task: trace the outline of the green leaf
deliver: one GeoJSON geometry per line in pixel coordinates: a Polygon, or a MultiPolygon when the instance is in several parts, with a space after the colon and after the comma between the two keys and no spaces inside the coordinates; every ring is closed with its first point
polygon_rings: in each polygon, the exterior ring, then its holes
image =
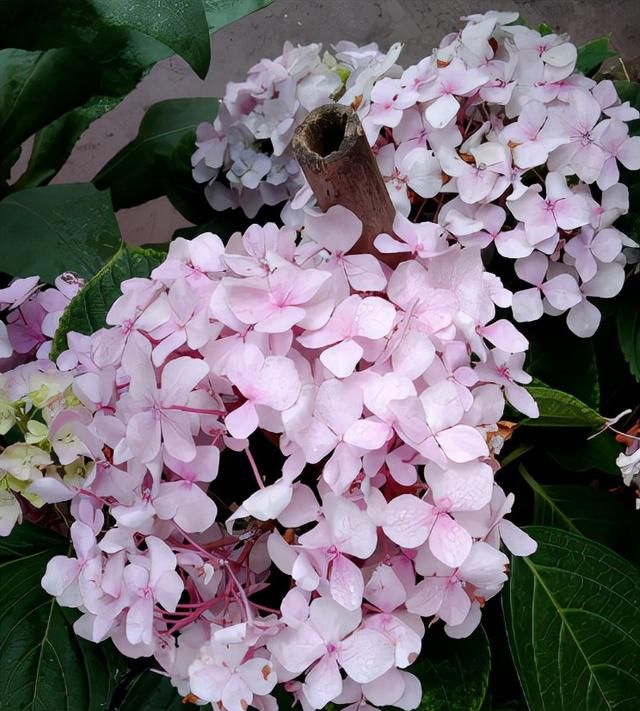
{"type": "Polygon", "coordinates": [[[67,49],[54,49],[44,52],[33,52],[16,49],[5,49],[0,51],[0,157],[4,156],[38,130],[71,109],[84,103],[91,95],[95,67],[91,62],[81,61],[76,53],[67,49]]]}
{"type": "Polygon", "coordinates": [[[84,287],[71,301],[62,315],[52,343],[51,359],[55,360],[60,353],[67,349],[67,334],[71,331],[89,335],[106,325],[106,316],[111,306],[121,294],[121,284],[124,280],[135,277],[148,277],[152,270],[166,258],[166,254],[150,249],[130,248],[123,245],[111,259],[84,287]]]}
{"type": "Polygon", "coordinates": [[[3,671],[0,675],[0,708],[35,711],[101,711],[107,707],[118,676],[114,654],[110,646],[92,644],[77,637],[72,627],[74,617],[41,588],[40,582],[48,561],[55,555],[67,553],[68,542],[53,533],[23,523],[6,539],[0,539],[0,653],[3,671]]]}
{"type": "Polygon", "coordinates": [[[614,80],[614,85],[619,96],[622,102],[629,101],[631,106],[637,109],[640,109],[640,83],[636,82],[619,80],[614,80]]]}
{"type": "Polygon", "coordinates": [[[175,208],[190,222],[197,225],[209,221],[215,213],[205,197],[204,186],[195,182],[192,176],[191,164],[190,159],[195,147],[195,131],[190,131],[181,138],[168,159],[165,174],[165,193],[175,208]]]}
{"type": "MultiPolygon", "coordinates": [[[[640,183],[636,183],[629,186],[629,213],[620,217],[615,224],[616,227],[640,245],[640,183]]],[[[640,118],[635,122],[631,122],[640,124],[640,118]]],[[[640,134],[640,130],[637,132],[640,134]]]]}
{"type": "Polygon", "coordinates": [[[64,184],[33,188],[10,194],[0,202],[0,248],[2,252],[2,270],[13,276],[39,275],[43,281],[52,283],[57,275],[65,271],[72,271],[85,278],[92,277],[117,250],[121,240],[118,226],[113,213],[108,193],[101,193],[90,184],[64,184]]]}
{"type": "Polygon", "coordinates": [[[609,47],[610,37],[606,36],[589,42],[578,48],[578,54],[576,62],[576,71],[588,74],[599,67],[603,61],[611,57],[617,56],[616,52],[612,51],[609,47]]]}
{"type": "MultiPolygon", "coordinates": [[[[194,707],[184,705],[178,692],[170,683],[168,678],[149,670],[145,670],[135,678],[128,689],[122,702],[118,706],[118,711],[184,711],[194,707]]],[[[211,711],[211,705],[201,706],[204,711],[211,711]]]]}
{"type": "Polygon", "coordinates": [[[538,543],[538,551],[530,558],[512,557],[511,578],[503,598],[509,640],[515,664],[531,711],[598,711],[602,710],[633,711],[640,696],[640,618],[637,613],[640,605],[640,575],[633,565],[598,543],[560,529],[533,526],[525,529],[538,543]]]}
{"type": "Polygon", "coordinates": [[[21,189],[38,186],[49,182],[63,166],[81,135],[93,121],[114,108],[120,102],[120,98],[98,96],[91,99],[83,106],[70,111],[40,130],[36,135],[31,154],[26,171],[14,185],[12,189],[21,189]]]}
{"type": "Polygon", "coordinates": [[[427,634],[423,649],[417,660],[408,670],[416,675],[422,683],[423,695],[417,711],[479,711],[486,695],[491,660],[488,640],[483,629],[479,627],[469,638],[458,640],[447,637],[444,633],[442,627],[433,627],[427,634]]]}
{"type": "MultiPolygon", "coordinates": [[[[615,550],[619,553],[636,561],[640,561],[640,552],[636,546],[637,514],[631,496],[621,495],[608,491],[580,485],[543,485],[536,481],[521,464],[519,470],[523,478],[534,492],[534,523],[559,528],[590,538],[615,550]]],[[[631,494],[628,490],[622,494],[631,494]]]]}
{"type": "Polygon", "coordinates": [[[572,471],[582,472],[592,470],[597,470],[620,478],[620,470],[617,466],[615,461],[621,450],[620,445],[615,441],[615,437],[610,431],[605,431],[590,439],[583,431],[570,436],[564,432],[560,438],[561,442],[546,441],[545,451],[565,469],[572,471]]]}
{"type": "Polygon", "coordinates": [[[214,32],[246,15],[263,8],[271,4],[272,0],[203,0],[204,7],[208,26],[210,31],[214,32]]]}
{"type": "Polygon", "coordinates": [[[538,404],[540,414],[539,418],[525,418],[520,424],[527,426],[544,427],[581,427],[596,428],[605,424],[605,419],[593,409],[575,397],[567,393],[547,387],[537,385],[526,388],[538,404]]]}
{"type": "Polygon", "coordinates": [[[541,23],[538,27],[538,32],[543,36],[550,35],[548,34],[553,34],[554,32],[553,28],[546,23],[541,23]]]}
{"type": "Polygon", "coordinates": [[[206,120],[212,121],[217,111],[217,100],[208,98],[168,99],[152,105],[143,118],[136,138],[111,159],[93,180],[98,188],[110,188],[116,209],[137,205],[164,194],[164,175],[173,151],[184,136],[193,133],[197,125],[206,120]]]}
{"type": "Polygon", "coordinates": [[[124,47],[133,31],[164,45],[183,57],[202,79],[206,76],[210,60],[210,49],[207,24],[202,0],[181,0],[177,2],[162,0],[46,0],[5,0],[0,6],[0,46],[16,46],[28,49],[45,49],[62,46],[80,49],[91,57],[101,56],[106,59],[124,47]]]}
{"type": "Polygon", "coordinates": [[[530,346],[527,358],[526,371],[552,388],[557,388],[576,397],[591,407],[598,408],[600,400],[600,391],[595,351],[592,340],[579,338],[567,332],[566,323],[558,323],[546,324],[542,327],[533,327],[529,336],[530,346]]]}
{"type": "Polygon", "coordinates": [[[623,294],[623,298],[618,301],[617,320],[617,327],[619,343],[630,370],[636,380],[640,381],[640,294],[639,290],[640,284],[640,279],[634,278],[627,286],[623,294]]]}

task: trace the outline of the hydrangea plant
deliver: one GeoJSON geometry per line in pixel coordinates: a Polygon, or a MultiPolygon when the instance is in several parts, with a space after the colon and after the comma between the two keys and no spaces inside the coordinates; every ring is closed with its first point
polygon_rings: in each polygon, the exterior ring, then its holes
{"type": "MultiPolygon", "coordinates": [[[[638,651],[638,573],[628,531],[635,525],[632,486],[640,477],[638,427],[619,432],[617,423],[639,415],[630,390],[602,402],[610,418],[601,415],[597,366],[610,355],[593,352],[594,333],[612,350],[610,299],[615,299],[620,346],[634,378],[640,377],[633,173],[640,168],[639,114],[627,86],[589,76],[608,54],[606,41],[579,51],[566,36],[520,24],[515,13],[490,12],[463,18],[465,24],[413,67],[399,67],[400,43],[381,53],[376,45],[292,46],[252,67],[244,81],[229,84],[213,123],[200,123],[171,153],[202,187],[212,212],[231,211],[232,231],[210,226],[173,239],[165,252],[121,247],[100,270],[85,265],[54,279],[56,259],[41,279],[28,275],[24,257],[9,257],[10,283],[0,291],[0,534],[6,538],[5,566],[30,574],[39,604],[50,610],[37,664],[19,677],[20,642],[5,611],[0,642],[14,667],[4,689],[17,708],[46,708],[38,693],[42,657],[85,661],[86,679],[68,678],[82,700],[69,708],[152,708],[181,702],[231,711],[324,708],[481,709],[510,700],[511,688],[488,687],[489,643],[480,624],[486,614],[494,656],[505,653],[494,598],[512,576],[503,603],[512,656],[529,709],[633,709],[640,690],[633,667],[638,651]],[[395,212],[393,223],[362,253],[363,220],[339,203],[322,212],[292,147],[293,134],[312,110],[335,101],[357,113],[395,212]],[[67,641],[47,638],[54,613],[67,641]],[[135,660],[149,660],[164,691],[135,660]],[[544,466],[576,473],[555,479],[544,466]],[[560,328],[548,317],[567,315],[560,328]],[[595,486],[576,485],[580,475],[595,486]]],[[[119,200],[118,167],[128,162],[127,149],[95,178],[119,200]]],[[[28,616],[33,613],[10,581],[2,599],[28,616]]],[[[14,193],[0,203],[9,217],[14,193]]]]}

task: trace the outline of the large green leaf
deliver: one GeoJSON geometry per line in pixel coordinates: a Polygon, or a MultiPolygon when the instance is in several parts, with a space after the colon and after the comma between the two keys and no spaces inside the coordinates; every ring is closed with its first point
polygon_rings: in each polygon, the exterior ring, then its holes
{"type": "Polygon", "coordinates": [[[21,189],[38,186],[49,182],[57,173],[66,161],[78,139],[93,121],[114,108],[119,102],[120,98],[98,96],[91,99],[84,105],[68,112],[42,129],[36,134],[30,157],[26,171],[15,184],[14,189],[21,189]]]}
{"type": "Polygon", "coordinates": [[[91,334],[106,325],[106,316],[111,306],[121,294],[121,284],[124,280],[134,277],[148,277],[152,270],[166,258],[166,254],[150,249],[130,248],[123,245],[107,264],[97,273],[71,301],[62,315],[52,343],[51,359],[55,360],[59,354],[67,348],[67,334],[71,331],[87,334],[91,334]]]}
{"type": "Polygon", "coordinates": [[[2,252],[2,270],[13,276],[39,275],[43,281],[52,283],[56,276],[65,271],[72,271],[85,278],[92,277],[117,250],[121,240],[117,223],[113,214],[108,193],[98,191],[90,184],[65,184],[33,188],[10,194],[0,202],[0,248],[2,252]]]}
{"type": "Polygon", "coordinates": [[[107,708],[118,674],[114,664],[115,657],[110,647],[86,642],[77,637],[72,629],[73,617],[40,587],[40,582],[48,561],[55,555],[66,554],[68,542],[53,533],[23,523],[6,539],[0,539],[0,654],[3,663],[0,678],[0,708],[14,711],[100,711],[107,708]]]}
{"type": "Polygon", "coordinates": [[[196,225],[208,222],[213,216],[217,217],[220,213],[215,213],[206,198],[203,185],[198,183],[193,179],[190,159],[194,151],[195,145],[195,131],[190,131],[181,138],[168,159],[164,177],[166,194],[173,205],[188,221],[196,225]]]}
{"type": "MultiPolygon", "coordinates": [[[[631,497],[587,486],[571,485],[543,485],[536,481],[521,464],[520,473],[534,492],[534,523],[559,528],[588,537],[609,547],[637,562],[640,561],[640,552],[635,541],[638,523],[637,514],[631,497]]],[[[627,490],[623,494],[631,493],[627,490]]]]}
{"type": "Polygon", "coordinates": [[[479,711],[486,696],[491,659],[488,641],[483,629],[479,628],[468,638],[460,640],[448,638],[440,626],[429,629],[424,640],[423,649],[417,661],[408,669],[421,680],[423,693],[419,711],[479,711]]]}
{"type": "Polygon", "coordinates": [[[34,52],[17,49],[0,49],[0,158],[19,145],[32,134],[69,110],[85,102],[91,95],[95,67],[90,61],[81,61],[76,53],[67,49],[53,49],[43,52],[34,52]]]}
{"type": "Polygon", "coordinates": [[[620,444],[616,442],[613,433],[609,431],[605,431],[589,439],[587,434],[583,431],[572,433],[562,432],[561,436],[552,439],[545,436],[544,450],[566,470],[581,472],[591,470],[601,471],[616,477],[620,477],[620,470],[616,463],[616,459],[621,450],[620,444]]]}
{"type": "Polygon", "coordinates": [[[512,557],[511,578],[503,598],[509,640],[515,664],[531,711],[635,711],[640,693],[640,575],[633,565],[600,544],[573,533],[553,528],[534,526],[526,530],[538,543],[538,551],[529,558],[512,557]]]}
{"type": "Polygon", "coordinates": [[[616,52],[612,51],[609,46],[610,38],[607,36],[589,42],[578,48],[578,54],[576,64],[576,70],[585,74],[589,74],[600,66],[604,60],[616,56],[616,52]]]}
{"type": "Polygon", "coordinates": [[[578,398],[591,407],[599,407],[600,393],[594,345],[592,340],[579,338],[568,332],[565,324],[558,319],[550,324],[534,325],[527,334],[530,342],[526,365],[526,371],[552,388],[557,388],[578,398]],[[566,357],[569,352],[572,357],[566,357]]]}
{"type": "Polygon", "coordinates": [[[634,278],[627,286],[622,299],[618,301],[617,320],[617,326],[619,343],[630,370],[636,380],[640,381],[640,278],[634,278]]]}
{"type": "Polygon", "coordinates": [[[99,188],[110,188],[116,209],[137,205],[164,194],[164,174],[173,151],[185,135],[193,135],[197,125],[206,120],[211,120],[215,117],[217,109],[217,100],[209,98],[188,98],[184,99],[172,99],[156,103],[149,109],[142,120],[138,134],[135,139],[114,156],[93,180],[99,188]]]}
{"type": "Polygon", "coordinates": [[[540,385],[534,385],[527,388],[538,404],[540,414],[539,418],[525,418],[521,424],[529,426],[546,427],[584,427],[593,428],[600,427],[605,423],[605,419],[590,407],[575,397],[562,391],[540,385]]]}
{"type": "Polygon", "coordinates": [[[214,32],[244,16],[271,4],[272,0],[203,0],[209,31],[214,32]]]}
{"type": "Polygon", "coordinates": [[[210,49],[207,24],[202,0],[181,0],[177,3],[161,0],[45,0],[4,0],[0,5],[0,46],[23,47],[29,49],[45,49],[62,46],[80,49],[92,57],[108,57],[125,46],[130,32],[134,31],[161,43],[183,57],[203,79],[208,69],[210,60],[210,49]]]}
{"type": "MultiPolygon", "coordinates": [[[[132,681],[122,702],[118,706],[118,711],[184,711],[194,707],[184,705],[179,694],[166,677],[149,670],[145,670],[132,681]]],[[[200,707],[205,711],[210,711],[211,706],[200,707]]]]}

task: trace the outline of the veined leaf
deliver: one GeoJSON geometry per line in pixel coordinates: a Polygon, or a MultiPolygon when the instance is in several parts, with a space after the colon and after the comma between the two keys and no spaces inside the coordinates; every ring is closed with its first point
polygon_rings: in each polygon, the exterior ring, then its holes
{"type": "Polygon", "coordinates": [[[0,46],[16,46],[31,49],[45,49],[62,46],[80,49],[93,58],[100,56],[106,59],[125,44],[127,33],[137,32],[164,45],[183,57],[203,79],[210,63],[210,49],[207,24],[202,0],[181,0],[177,2],[162,0],[62,0],[31,0],[27,4],[21,0],[4,0],[0,7],[0,46]]]}
{"type": "Polygon", "coordinates": [[[95,67],[90,61],[82,61],[77,53],[67,49],[53,49],[43,52],[35,52],[16,49],[0,49],[0,158],[17,147],[32,134],[71,109],[85,102],[92,94],[92,77],[95,73],[95,67]]]}
{"type": "MultiPolygon", "coordinates": [[[[118,707],[118,711],[141,711],[145,710],[152,711],[184,711],[190,707],[185,706],[176,688],[172,686],[168,678],[149,670],[145,670],[135,678],[129,687],[122,702],[118,707]]],[[[211,705],[202,706],[203,711],[210,711],[211,705]]]]}
{"type": "Polygon", "coordinates": [[[86,334],[91,334],[106,325],[106,316],[111,306],[121,294],[121,284],[124,280],[134,277],[148,277],[152,270],[166,258],[166,254],[151,249],[131,248],[122,245],[118,251],[106,265],[97,273],[71,301],[62,315],[52,343],[51,359],[55,360],[60,353],[67,349],[67,334],[71,331],[86,334]]]}
{"type": "Polygon", "coordinates": [[[586,486],[572,485],[543,485],[536,481],[522,464],[519,469],[522,476],[534,492],[534,522],[540,525],[556,527],[585,536],[601,543],[636,562],[640,562],[640,552],[635,541],[638,523],[636,511],[630,496],[622,496],[615,493],[586,486]]]}
{"type": "Polygon", "coordinates": [[[624,356],[634,377],[640,382],[640,312],[639,297],[640,279],[635,278],[626,288],[622,299],[618,302],[617,321],[618,339],[624,356]]]}
{"type": "Polygon", "coordinates": [[[616,52],[612,51],[609,46],[610,38],[607,36],[589,42],[578,48],[578,54],[576,62],[576,71],[588,74],[599,67],[605,59],[616,56],[616,52]]]}
{"type": "Polygon", "coordinates": [[[525,369],[528,373],[542,381],[548,386],[558,389],[576,397],[590,407],[597,408],[600,402],[600,392],[594,344],[592,340],[579,338],[567,331],[566,324],[558,319],[556,323],[532,325],[527,333],[530,343],[525,369]]]}
{"type": "Polygon", "coordinates": [[[622,449],[611,432],[605,431],[590,439],[584,431],[574,433],[563,433],[561,437],[548,441],[545,445],[545,451],[566,470],[582,472],[593,469],[601,471],[616,477],[620,477],[620,470],[616,463],[616,459],[622,449]]]}
{"type": "Polygon", "coordinates": [[[538,404],[540,412],[540,418],[525,418],[521,424],[526,426],[569,427],[583,427],[594,428],[602,426],[605,422],[605,418],[577,398],[567,393],[539,385],[535,385],[527,388],[538,404]]]}
{"type": "Polygon", "coordinates": [[[419,711],[479,711],[486,696],[491,659],[488,640],[482,628],[477,629],[470,637],[461,640],[448,638],[441,628],[433,628],[428,631],[424,641],[423,649],[418,659],[408,670],[416,675],[422,683],[423,696],[419,706],[419,711]]]}
{"type": "Polygon", "coordinates": [[[185,135],[193,134],[197,125],[205,120],[212,121],[217,111],[217,100],[208,98],[167,99],[152,105],[143,118],[137,137],[113,157],[94,179],[94,183],[101,189],[110,187],[115,209],[137,205],[164,194],[164,174],[168,167],[169,160],[174,150],[185,135]]]}
{"type": "Polygon", "coordinates": [[[38,274],[44,282],[53,283],[56,276],[65,271],[72,271],[85,278],[92,277],[117,250],[121,240],[119,229],[113,213],[108,193],[100,192],[91,184],[60,184],[28,189],[10,194],[0,202],[0,247],[2,251],[2,270],[13,276],[26,276],[38,274]]]}
{"type": "Polygon", "coordinates": [[[27,169],[13,187],[15,189],[34,187],[48,183],[58,172],[63,166],[81,135],[93,121],[114,108],[120,102],[119,98],[98,96],[91,99],[84,105],[70,111],[43,128],[36,134],[28,164],[27,169]]]}
{"type": "Polygon", "coordinates": [[[214,32],[244,16],[252,13],[271,4],[272,0],[203,0],[209,31],[214,32]]]}
{"type": "Polygon", "coordinates": [[[196,225],[205,223],[223,213],[216,213],[206,199],[203,185],[198,183],[193,179],[190,159],[195,149],[195,129],[183,135],[175,147],[167,161],[164,178],[164,189],[173,206],[190,222],[196,225]]]}
{"type": "Polygon", "coordinates": [[[637,613],[640,605],[640,575],[633,565],[603,546],[574,533],[552,528],[533,526],[525,529],[538,543],[538,551],[529,558],[513,557],[510,582],[503,598],[509,640],[515,664],[531,711],[635,711],[640,693],[640,620],[637,613]]]}
{"type": "Polygon", "coordinates": [[[0,539],[0,653],[4,670],[0,676],[0,708],[34,711],[102,711],[107,708],[118,676],[114,654],[109,646],[92,644],[77,637],[72,627],[74,617],[41,588],[40,582],[48,562],[54,555],[66,554],[69,544],[60,537],[25,523],[17,527],[7,539],[0,539]]]}

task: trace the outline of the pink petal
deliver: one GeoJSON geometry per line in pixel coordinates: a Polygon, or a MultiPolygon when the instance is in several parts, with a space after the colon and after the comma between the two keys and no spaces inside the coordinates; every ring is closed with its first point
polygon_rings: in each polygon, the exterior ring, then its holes
{"type": "Polygon", "coordinates": [[[535,418],[539,417],[539,409],[537,404],[532,396],[524,387],[514,384],[505,387],[506,397],[510,404],[528,417],[535,418]]]}
{"type": "Polygon", "coordinates": [[[528,341],[515,327],[512,323],[504,319],[501,319],[487,326],[482,327],[479,331],[487,340],[495,346],[508,353],[517,353],[526,351],[529,345],[528,341]]]}
{"type": "Polygon", "coordinates": [[[545,296],[553,307],[562,311],[576,305],[582,300],[582,296],[576,280],[570,274],[561,274],[550,279],[542,285],[541,289],[545,296]]]}
{"type": "Polygon", "coordinates": [[[471,602],[468,596],[459,583],[452,584],[454,585],[449,585],[442,604],[438,613],[439,617],[445,621],[448,625],[453,626],[460,624],[465,620],[471,607],[471,602]]]}
{"type": "Polygon", "coordinates": [[[427,617],[437,614],[443,603],[447,590],[448,583],[446,578],[442,577],[427,577],[418,584],[408,598],[406,604],[407,610],[412,613],[427,617]]]}
{"type": "Polygon", "coordinates": [[[204,360],[187,357],[181,357],[171,361],[163,368],[162,377],[162,398],[165,405],[183,404],[195,387],[209,372],[209,367],[204,360]]]}
{"type": "Polygon", "coordinates": [[[467,558],[472,546],[472,539],[468,532],[447,514],[439,514],[428,538],[429,547],[434,556],[443,563],[452,568],[456,568],[467,558]]]}
{"type": "Polygon", "coordinates": [[[473,633],[480,623],[482,614],[480,604],[476,602],[473,602],[465,618],[461,623],[454,625],[445,624],[445,632],[450,638],[457,639],[462,639],[468,637],[473,633]]]}
{"type": "Polygon", "coordinates": [[[567,316],[567,324],[570,330],[576,335],[582,338],[588,338],[594,335],[598,328],[601,320],[600,310],[585,298],[582,302],[571,308],[567,316]]]}
{"type": "Polygon", "coordinates": [[[243,439],[247,437],[257,429],[259,421],[257,412],[255,406],[252,401],[247,401],[240,407],[228,414],[225,419],[225,423],[228,430],[232,437],[239,439],[243,439]]]}
{"type": "Polygon", "coordinates": [[[366,683],[375,680],[392,667],[395,661],[394,646],[386,636],[376,631],[368,629],[364,629],[356,632],[344,641],[340,646],[338,657],[341,666],[353,680],[359,683],[366,683]]]}
{"type": "Polygon", "coordinates": [[[390,501],[383,514],[383,529],[385,533],[392,541],[405,548],[416,548],[422,545],[428,537],[433,520],[433,506],[411,494],[403,494],[390,501]]]}
{"type": "Polygon", "coordinates": [[[428,122],[435,128],[442,128],[448,124],[456,115],[460,109],[460,105],[454,96],[447,94],[440,97],[426,109],[425,116],[428,122]]]}
{"type": "Polygon", "coordinates": [[[315,599],[310,605],[310,620],[317,630],[321,631],[324,640],[335,644],[355,630],[360,624],[362,617],[361,609],[349,611],[331,598],[324,597],[315,599]]]}
{"type": "Polygon", "coordinates": [[[534,554],[537,548],[537,543],[526,533],[511,522],[507,520],[502,520],[499,525],[500,536],[506,546],[514,555],[521,556],[528,556],[534,554]]]}
{"type": "Polygon", "coordinates": [[[271,652],[287,671],[294,673],[301,673],[315,661],[323,656],[326,650],[325,642],[311,624],[305,624],[296,629],[287,628],[268,640],[268,648],[271,652]]]}
{"type": "Polygon", "coordinates": [[[425,469],[425,478],[430,487],[435,505],[450,511],[475,511],[480,509],[490,502],[493,491],[493,471],[489,465],[481,462],[474,461],[465,464],[449,465],[446,469],[442,469],[435,464],[427,465],[425,469]]]}
{"type": "Polygon", "coordinates": [[[332,598],[347,610],[355,610],[361,607],[364,587],[364,583],[361,571],[354,563],[345,556],[339,555],[332,561],[331,570],[329,578],[330,590],[332,598]]]}
{"type": "Polygon", "coordinates": [[[446,456],[454,462],[461,463],[468,462],[478,458],[488,456],[489,453],[487,445],[483,437],[477,430],[467,425],[457,425],[434,435],[436,439],[446,456]]]}
{"type": "Polygon", "coordinates": [[[537,320],[542,317],[544,312],[541,294],[539,288],[535,287],[534,288],[522,290],[514,293],[512,300],[512,310],[515,320],[519,322],[528,322],[537,320]]]}
{"type": "Polygon", "coordinates": [[[321,246],[331,252],[347,253],[356,243],[362,232],[362,222],[355,214],[345,207],[337,204],[328,209],[326,213],[313,212],[309,211],[305,216],[305,234],[321,246]]]}
{"type": "Polygon", "coordinates": [[[392,430],[390,426],[374,417],[357,420],[351,425],[344,434],[344,441],[349,444],[368,450],[376,450],[383,446],[392,433],[392,430]]]}
{"type": "Polygon", "coordinates": [[[459,573],[460,577],[478,587],[493,587],[503,584],[507,579],[505,571],[510,561],[506,555],[484,542],[475,542],[466,560],[461,564],[459,573]]]}
{"type": "Polygon", "coordinates": [[[348,377],[354,370],[356,366],[362,357],[364,350],[354,340],[348,339],[323,351],[320,356],[320,360],[325,367],[337,377],[342,378],[348,377]]]}
{"type": "Polygon", "coordinates": [[[304,694],[314,709],[323,709],[332,700],[342,692],[343,683],[335,656],[327,654],[319,661],[307,675],[304,683],[302,687],[304,694]]]}

